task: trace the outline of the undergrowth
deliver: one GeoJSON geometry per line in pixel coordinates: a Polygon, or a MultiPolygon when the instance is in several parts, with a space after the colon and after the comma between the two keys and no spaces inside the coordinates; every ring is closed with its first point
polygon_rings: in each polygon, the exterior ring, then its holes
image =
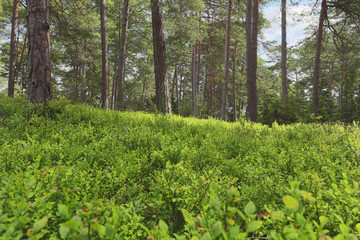
{"type": "Polygon", "coordinates": [[[360,235],[360,202],[359,175],[360,133],[358,125],[347,126],[340,124],[309,124],[279,125],[275,123],[270,127],[241,120],[237,123],[227,123],[212,119],[204,120],[138,112],[122,112],[107,111],[84,105],[72,105],[63,100],[53,101],[47,106],[28,104],[24,98],[0,98],[0,239],[332,239],[357,239],[360,235]]]}

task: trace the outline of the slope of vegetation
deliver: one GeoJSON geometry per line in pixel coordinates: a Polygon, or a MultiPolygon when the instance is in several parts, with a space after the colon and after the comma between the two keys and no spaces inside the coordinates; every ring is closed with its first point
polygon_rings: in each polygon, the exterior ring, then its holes
{"type": "Polygon", "coordinates": [[[212,239],[331,239],[357,239],[360,235],[360,195],[359,182],[360,130],[358,126],[306,124],[283,126],[275,124],[269,127],[244,121],[237,123],[228,123],[210,119],[206,120],[132,112],[119,112],[107,111],[84,105],[71,105],[62,100],[52,101],[48,107],[28,105],[23,98],[0,98],[0,239],[212,239]]]}

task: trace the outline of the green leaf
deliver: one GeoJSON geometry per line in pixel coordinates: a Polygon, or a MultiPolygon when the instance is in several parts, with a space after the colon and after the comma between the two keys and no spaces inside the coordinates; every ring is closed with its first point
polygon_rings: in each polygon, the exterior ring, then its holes
{"type": "Polygon", "coordinates": [[[360,223],[357,223],[356,226],[357,231],[360,232],[360,223]]]}
{"type": "Polygon", "coordinates": [[[237,224],[236,226],[234,226],[230,229],[229,234],[230,239],[236,239],[236,237],[240,232],[240,228],[237,224]]]}
{"type": "Polygon", "coordinates": [[[299,234],[297,230],[298,229],[296,229],[292,226],[287,225],[287,226],[284,227],[282,231],[283,231],[283,233],[287,238],[285,239],[299,239],[299,234]]]}
{"type": "Polygon", "coordinates": [[[301,196],[306,200],[313,201],[316,199],[312,196],[312,193],[304,191],[300,191],[301,196]]]}
{"type": "Polygon", "coordinates": [[[303,215],[299,213],[296,214],[296,219],[298,222],[299,223],[302,225],[306,225],[307,223],[307,222],[303,215]]]}
{"type": "Polygon", "coordinates": [[[162,220],[159,221],[159,226],[160,230],[166,233],[168,233],[168,227],[166,223],[162,220]]]}
{"type": "Polygon", "coordinates": [[[112,239],[115,235],[116,232],[115,231],[114,227],[112,225],[108,224],[106,226],[105,233],[106,237],[112,239]]]}
{"type": "Polygon", "coordinates": [[[61,218],[65,219],[69,219],[70,217],[69,211],[67,206],[63,204],[58,204],[58,214],[61,218]]]}
{"type": "Polygon", "coordinates": [[[189,212],[187,210],[183,209],[181,210],[183,215],[183,216],[185,220],[188,224],[192,224],[194,222],[193,218],[189,212]]]}
{"type": "Polygon", "coordinates": [[[68,226],[70,229],[74,228],[80,224],[80,222],[74,220],[70,220],[68,221],[64,224],[64,225],[68,226]]]}
{"type": "Polygon", "coordinates": [[[245,207],[244,211],[247,216],[248,214],[248,216],[253,214],[256,210],[256,208],[253,202],[251,200],[250,203],[249,201],[245,207]]]}
{"type": "Polygon", "coordinates": [[[246,231],[249,232],[253,232],[257,230],[261,225],[261,222],[257,221],[252,221],[248,223],[247,223],[246,227],[246,231]]]}
{"type": "Polygon", "coordinates": [[[48,217],[45,217],[41,219],[34,223],[33,227],[34,229],[34,231],[38,231],[42,229],[47,223],[48,221],[48,217]]]}
{"type": "Polygon", "coordinates": [[[189,240],[198,240],[200,239],[196,236],[194,236],[189,240]]]}
{"type": "Polygon", "coordinates": [[[299,207],[299,203],[298,200],[297,200],[291,196],[288,195],[288,196],[283,197],[283,201],[286,207],[287,208],[291,210],[295,210],[299,207]]]}
{"type": "Polygon", "coordinates": [[[340,224],[340,227],[339,225],[341,233],[345,235],[349,234],[349,228],[344,224],[340,224]]]}
{"type": "Polygon", "coordinates": [[[346,240],[358,240],[358,239],[354,234],[350,234],[346,236],[346,240]]]}
{"type": "Polygon", "coordinates": [[[91,225],[92,229],[93,229],[98,232],[99,236],[101,237],[105,236],[106,230],[105,226],[102,225],[97,223],[95,223],[91,225]]]}
{"type": "Polygon", "coordinates": [[[218,187],[216,182],[214,181],[210,183],[210,189],[209,187],[210,193],[210,195],[215,196],[217,195],[217,191],[218,187]]]}
{"type": "Polygon", "coordinates": [[[227,189],[227,196],[229,199],[236,198],[237,192],[236,187],[235,189],[232,185],[228,191],[227,189]]]}
{"type": "Polygon", "coordinates": [[[201,240],[212,240],[212,238],[210,234],[208,233],[205,234],[205,235],[201,237],[201,240]]]}
{"type": "MultiPolygon", "coordinates": [[[[187,240],[188,238],[184,235],[180,235],[174,234],[175,239],[178,240],[187,240]]],[[[196,240],[194,239],[200,240],[198,238],[193,239],[196,240]]]]}
{"type": "Polygon", "coordinates": [[[322,227],[324,227],[329,221],[329,219],[328,218],[324,216],[320,216],[319,218],[321,226],[322,227]]]}
{"type": "Polygon", "coordinates": [[[222,223],[219,221],[217,222],[216,223],[212,225],[211,229],[212,237],[215,238],[216,238],[221,235],[223,227],[222,229],[222,223]]]}
{"type": "Polygon", "coordinates": [[[344,236],[342,235],[344,234],[337,234],[339,235],[335,236],[334,240],[345,240],[344,236]]]}
{"type": "Polygon", "coordinates": [[[64,239],[66,239],[69,232],[70,232],[70,228],[67,226],[63,224],[59,226],[61,227],[60,228],[59,230],[60,236],[64,239]]]}

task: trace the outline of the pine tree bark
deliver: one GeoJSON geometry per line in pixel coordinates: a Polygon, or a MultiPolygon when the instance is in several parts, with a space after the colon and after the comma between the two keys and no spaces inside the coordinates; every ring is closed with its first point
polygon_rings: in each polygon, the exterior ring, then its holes
{"type": "Polygon", "coordinates": [[[177,82],[178,78],[177,73],[177,63],[175,60],[175,66],[173,80],[172,84],[171,97],[171,101],[173,101],[174,97],[175,86],[177,86],[177,82]]]}
{"type": "MultiPolygon", "coordinates": [[[[200,87],[200,80],[199,82],[200,77],[200,73],[201,65],[200,66],[201,60],[201,41],[200,41],[197,36],[196,39],[194,47],[192,63],[192,104],[193,116],[198,117],[199,114],[198,109],[198,100],[200,87]]],[[[197,16],[199,17],[197,33],[199,34],[201,26],[201,11],[197,16]]]]}
{"type": "MultiPolygon", "coordinates": [[[[21,53],[19,59],[18,59],[15,67],[15,71],[14,80],[17,80],[18,78],[19,73],[20,69],[23,69],[24,67],[23,61],[24,57],[25,50],[27,47],[27,42],[28,34],[27,31],[24,35],[23,40],[23,45],[21,49],[21,53]]],[[[26,84],[22,83],[24,82],[23,81],[19,82],[19,86],[23,93],[26,84]]],[[[18,44],[20,43],[18,40],[18,44]]]]}
{"type": "Polygon", "coordinates": [[[227,121],[227,106],[228,108],[227,99],[228,78],[229,66],[230,46],[230,32],[231,16],[232,0],[228,0],[227,18],[226,23],[226,28],[225,49],[224,70],[224,78],[222,86],[221,99],[221,117],[223,121],[227,121]]]}
{"type": "Polygon", "coordinates": [[[281,59],[282,79],[282,105],[286,105],[288,101],[288,88],[287,69],[287,30],[286,7],[287,5],[286,0],[282,0],[281,9],[282,29],[282,55],[281,59]]]}
{"type": "MultiPolygon", "coordinates": [[[[117,80],[118,73],[119,59],[120,61],[119,54],[116,59],[116,61],[114,65],[114,74],[112,83],[111,100],[111,109],[114,110],[116,109],[117,103],[117,91],[118,93],[117,80]]],[[[115,52],[118,53],[120,52],[120,43],[121,37],[122,21],[120,16],[118,19],[118,37],[119,41],[116,44],[115,52]]],[[[118,10],[120,13],[122,9],[120,3],[119,6],[118,10]]]]}
{"type": "MultiPolygon", "coordinates": [[[[177,114],[180,115],[180,108],[179,93],[179,85],[178,76],[176,79],[176,86],[175,84],[176,92],[176,96],[177,110],[177,114]]],[[[182,67],[180,64],[180,71],[182,67]]],[[[181,83],[181,79],[180,77],[180,81],[181,83]]]]}
{"type": "Polygon", "coordinates": [[[319,86],[320,72],[320,68],[321,58],[320,60],[321,54],[322,42],[323,30],[324,22],[327,12],[327,0],[322,0],[320,16],[319,22],[319,26],[317,34],[316,52],[315,61],[314,71],[313,90],[313,112],[316,118],[318,116],[319,104],[319,86]]]}
{"type": "Polygon", "coordinates": [[[109,108],[109,73],[108,52],[107,36],[106,19],[106,2],[105,0],[101,0],[100,6],[101,24],[101,33],[102,55],[102,108],[107,109],[109,108]]]}
{"type": "Polygon", "coordinates": [[[178,114],[181,115],[181,102],[183,94],[183,73],[184,71],[183,66],[181,63],[180,71],[180,75],[179,90],[179,97],[177,102],[178,108],[178,114]]]}
{"type": "Polygon", "coordinates": [[[235,49],[234,51],[235,55],[234,59],[233,74],[232,79],[233,77],[233,84],[232,88],[233,92],[233,121],[236,122],[237,122],[237,103],[236,86],[236,74],[237,62],[238,44],[238,40],[236,40],[235,45],[235,49]]]}
{"type": "Polygon", "coordinates": [[[167,76],[166,50],[164,32],[163,16],[162,9],[160,6],[159,0],[151,0],[153,38],[154,58],[155,83],[156,93],[155,100],[158,111],[165,114],[171,113],[170,95],[169,88],[169,84],[167,76]]]}
{"type": "Polygon", "coordinates": [[[208,80],[208,65],[207,67],[208,61],[206,56],[205,68],[204,75],[204,80],[203,95],[204,100],[206,99],[208,95],[207,96],[208,80]]]}
{"type": "Polygon", "coordinates": [[[197,89],[198,89],[197,84],[197,68],[197,54],[198,52],[197,47],[198,49],[197,40],[194,46],[192,61],[192,106],[193,116],[197,117],[197,108],[198,110],[197,103],[198,94],[197,89]]]}
{"type": "Polygon", "coordinates": [[[247,45],[246,49],[247,55],[247,84],[248,102],[247,111],[251,121],[257,122],[257,47],[258,27],[259,5],[259,0],[247,0],[246,15],[246,39],[247,45]]]}
{"type": "MultiPolygon", "coordinates": [[[[239,91],[238,89],[239,94],[238,98],[240,99],[238,100],[239,106],[239,112],[238,119],[241,119],[241,116],[243,112],[243,109],[244,103],[242,91],[243,85],[241,81],[240,80],[239,87],[239,91]]],[[[243,77],[245,75],[244,71],[245,65],[244,63],[241,64],[241,68],[240,72],[243,77]]]]}
{"type": "Polygon", "coordinates": [[[43,103],[46,105],[52,98],[51,70],[50,61],[50,35],[49,12],[49,5],[48,0],[28,0],[27,5],[28,38],[28,79],[29,83],[28,90],[28,97],[31,103],[43,103]]]}
{"type": "Polygon", "coordinates": [[[125,73],[126,51],[127,42],[128,30],[129,15],[129,11],[130,7],[129,0],[124,0],[123,17],[122,24],[122,28],[120,44],[119,61],[117,77],[116,79],[117,89],[118,90],[116,95],[117,101],[117,109],[121,111],[124,111],[124,95],[125,73]]]}
{"type": "Polygon", "coordinates": [[[333,60],[331,66],[330,74],[329,83],[329,87],[330,97],[332,94],[333,86],[334,76],[335,60],[333,60]]]}
{"type": "Polygon", "coordinates": [[[8,96],[10,97],[14,97],[15,83],[15,75],[16,67],[15,62],[16,42],[16,35],[18,23],[18,16],[19,0],[14,0],[13,5],[12,27],[11,30],[10,51],[9,75],[8,86],[8,96]]]}
{"type": "Polygon", "coordinates": [[[87,40],[85,40],[84,43],[84,53],[82,61],[81,77],[80,92],[80,102],[83,103],[85,102],[85,96],[86,94],[85,89],[85,85],[87,70],[86,71],[87,65],[87,40]]]}

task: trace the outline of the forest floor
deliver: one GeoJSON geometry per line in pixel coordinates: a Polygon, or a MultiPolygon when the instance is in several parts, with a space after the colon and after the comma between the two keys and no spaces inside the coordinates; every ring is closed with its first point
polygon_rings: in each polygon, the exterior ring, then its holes
{"type": "Polygon", "coordinates": [[[140,112],[123,112],[107,111],[85,105],[72,105],[62,100],[53,100],[48,107],[28,105],[24,98],[0,98],[0,239],[233,239],[356,239],[360,236],[360,170],[360,128],[356,125],[347,127],[340,124],[304,124],[282,125],[274,124],[270,127],[242,120],[236,124],[212,119],[202,120],[171,115],[152,114],[140,112]]]}

